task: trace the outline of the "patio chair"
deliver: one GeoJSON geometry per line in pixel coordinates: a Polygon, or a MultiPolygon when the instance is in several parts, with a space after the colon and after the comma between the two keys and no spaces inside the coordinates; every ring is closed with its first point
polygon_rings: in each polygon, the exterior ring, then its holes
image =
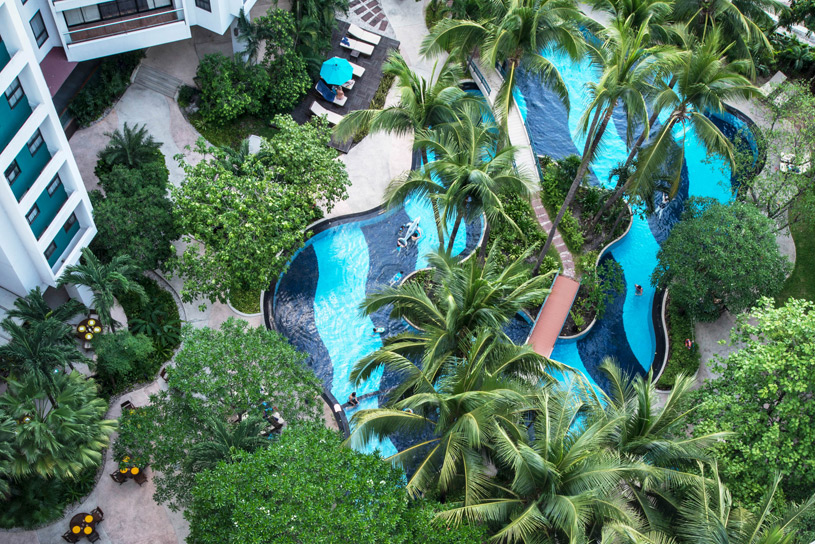
{"type": "Polygon", "coordinates": [[[352,39],[346,36],[341,39],[340,43],[341,47],[348,49],[352,51],[356,51],[364,55],[369,56],[374,52],[374,46],[364,42],[352,39]]]}
{"type": "Polygon", "coordinates": [[[353,71],[353,76],[359,78],[363,76],[365,72],[365,68],[353,63],[348,62],[351,64],[353,71]]]}
{"type": "Polygon", "coordinates": [[[122,413],[127,412],[125,411],[136,409],[137,407],[129,400],[125,400],[127,401],[122,402],[120,406],[121,406],[122,413]]]}
{"type": "Polygon", "coordinates": [[[326,109],[315,101],[310,105],[309,109],[312,114],[316,116],[325,116],[328,122],[332,125],[336,125],[342,120],[343,116],[334,112],[330,111],[326,109]]]}
{"type": "Polygon", "coordinates": [[[122,485],[127,479],[125,475],[121,473],[118,470],[110,474],[110,477],[116,482],[120,485],[122,485]]]}
{"type": "Polygon", "coordinates": [[[365,30],[354,24],[350,24],[348,31],[348,33],[355,38],[374,45],[379,45],[382,36],[365,30]]]}
{"type": "Polygon", "coordinates": [[[98,523],[102,522],[104,519],[104,514],[102,510],[98,506],[91,511],[91,515],[93,516],[95,522],[98,523]]]}
{"type": "Polygon", "coordinates": [[[100,536],[98,532],[94,530],[89,535],[88,533],[87,537],[90,542],[95,542],[99,540],[100,536]]]}
{"type": "Polygon", "coordinates": [[[167,381],[167,368],[165,367],[163,367],[160,372],[159,376],[165,381],[167,381]]]}
{"type": "Polygon", "coordinates": [[[72,533],[70,530],[68,531],[62,535],[62,537],[66,542],[73,543],[77,543],[81,537],[77,534],[72,533]]]}
{"type": "Polygon", "coordinates": [[[316,85],[315,88],[322,97],[325,100],[334,104],[338,106],[343,106],[347,100],[347,96],[343,96],[342,98],[338,98],[335,92],[330,88],[321,80],[319,80],[316,85]]]}
{"type": "Polygon", "coordinates": [[[133,476],[134,481],[140,486],[141,486],[148,481],[147,477],[142,470],[139,473],[133,476]]]}

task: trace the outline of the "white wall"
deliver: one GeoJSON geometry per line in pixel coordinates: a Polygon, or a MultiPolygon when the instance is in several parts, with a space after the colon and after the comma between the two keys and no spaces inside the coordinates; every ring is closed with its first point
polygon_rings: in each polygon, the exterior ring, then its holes
{"type": "Polygon", "coordinates": [[[29,42],[32,46],[36,60],[39,64],[52,47],[62,45],[58,30],[51,9],[51,5],[49,0],[29,0],[23,5],[20,0],[6,0],[9,1],[14,1],[18,11],[28,38],[29,42]],[[42,15],[48,34],[48,39],[38,48],[29,22],[39,9],[42,15]]]}

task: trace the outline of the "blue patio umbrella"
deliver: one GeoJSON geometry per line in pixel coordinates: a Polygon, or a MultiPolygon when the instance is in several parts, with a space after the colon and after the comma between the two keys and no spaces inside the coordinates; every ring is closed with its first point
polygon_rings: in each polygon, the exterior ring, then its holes
{"type": "Polygon", "coordinates": [[[345,59],[337,57],[332,57],[323,63],[320,72],[320,76],[324,81],[330,85],[341,85],[352,79],[353,75],[353,69],[349,61],[345,59]]]}

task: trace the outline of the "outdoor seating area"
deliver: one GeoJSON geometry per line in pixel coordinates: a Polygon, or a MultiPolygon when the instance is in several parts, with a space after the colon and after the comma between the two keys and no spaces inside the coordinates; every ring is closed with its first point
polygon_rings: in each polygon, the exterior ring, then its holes
{"type": "Polygon", "coordinates": [[[72,517],[69,524],[69,530],[61,536],[66,542],[73,543],[79,542],[83,538],[87,538],[91,543],[100,540],[100,536],[95,527],[104,520],[104,513],[98,506],[89,513],[80,512],[72,517]]]}
{"type": "Polygon", "coordinates": [[[140,487],[147,482],[147,477],[145,474],[143,469],[136,465],[130,457],[124,457],[121,462],[118,470],[110,474],[110,477],[117,483],[121,485],[131,479],[135,481],[140,487]]]}
{"type": "MultiPolygon", "coordinates": [[[[399,45],[398,41],[367,31],[355,25],[340,21],[332,34],[333,49],[328,53],[328,60],[323,64],[320,74],[321,78],[299,106],[291,113],[296,121],[303,123],[313,116],[324,115],[330,124],[336,125],[347,112],[368,108],[381,80],[381,68],[391,50],[398,49],[399,45]]],[[[332,141],[330,145],[342,152],[347,152],[354,143],[350,141],[341,143],[332,141]]]]}

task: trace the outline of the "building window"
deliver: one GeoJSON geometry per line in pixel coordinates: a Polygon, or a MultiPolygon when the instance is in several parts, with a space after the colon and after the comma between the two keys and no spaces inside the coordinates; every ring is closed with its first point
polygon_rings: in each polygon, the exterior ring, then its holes
{"type": "Polygon", "coordinates": [[[199,8],[204,10],[208,12],[211,12],[211,5],[210,0],[195,0],[195,5],[199,8]]]}
{"type": "Polygon", "coordinates": [[[28,141],[27,146],[32,156],[36,154],[42,146],[44,142],[42,135],[39,129],[35,133],[33,137],[28,141]]]}
{"type": "Polygon", "coordinates": [[[52,241],[50,245],[47,248],[44,253],[44,255],[46,259],[50,259],[50,258],[56,250],[57,248],[56,243],[52,241]]]}
{"type": "Polygon", "coordinates": [[[42,46],[44,42],[48,39],[48,34],[40,11],[38,11],[30,21],[31,28],[38,46],[42,46]]]}
{"type": "Polygon", "coordinates": [[[67,26],[70,27],[118,18],[124,16],[172,7],[172,0],[117,0],[78,8],[63,11],[63,15],[67,26]]]}
{"type": "Polygon", "coordinates": [[[12,185],[17,178],[18,178],[21,173],[18,163],[14,159],[10,166],[6,169],[5,173],[5,177],[7,178],[9,185],[12,185]]]}
{"type": "Polygon", "coordinates": [[[35,203],[26,215],[26,218],[29,224],[30,226],[38,216],[40,213],[38,206],[35,203]]]}
{"type": "Polygon", "coordinates": [[[8,102],[10,108],[14,109],[16,106],[24,96],[24,94],[19,78],[15,78],[14,80],[5,92],[5,95],[8,102]]]}
{"type": "Polygon", "coordinates": [[[77,221],[77,218],[74,212],[69,217],[65,223],[63,228],[65,232],[69,232],[70,230],[77,221]]]}
{"type": "Polygon", "coordinates": [[[58,189],[61,185],[61,180],[59,174],[56,174],[47,187],[47,192],[49,196],[53,196],[58,189]]]}

